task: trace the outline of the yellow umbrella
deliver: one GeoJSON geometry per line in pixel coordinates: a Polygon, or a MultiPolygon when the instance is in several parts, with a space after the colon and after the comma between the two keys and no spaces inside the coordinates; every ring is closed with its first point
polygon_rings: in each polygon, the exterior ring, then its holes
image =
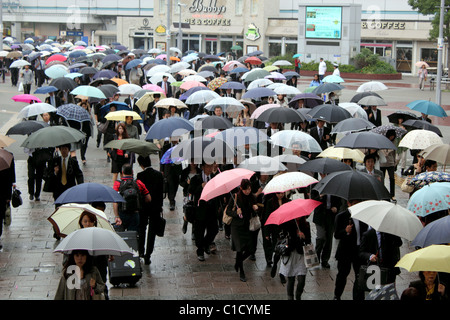
{"type": "Polygon", "coordinates": [[[3,135],[0,135],[0,148],[8,147],[9,146],[17,140],[15,140],[13,139],[3,135]]]}
{"type": "Polygon", "coordinates": [[[429,246],[412,252],[405,255],[400,259],[396,265],[396,267],[400,267],[405,269],[410,272],[423,271],[450,272],[450,246],[446,245],[431,245],[429,246]]]}
{"type": "Polygon", "coordinates": [[[169,108],[170,106],[174,106],[178,108],[179,109],[186,109],[188,108],[181,100],[173,98],[166,98],[157,102],[154,106],[154,107],[163,108],[169,108]]]}
{"type": "Polygon", "coordinates": [[[161,98],[161,99],[166,98],[166,97],[165,93],[159,92],[146,92],[137,102],[136,100],[136,105],[138,106],[141,111],[146,111],[149,103],[153,102],[154,100],[154,96],[155,94],[159,94],[161,98]]]}
{"type": "Polygon", "coordinates": [[[276,71],[274,70],[279,70],[279,67],[277,66],[269,65],[271,66],[267,66],[263,68],[265,70],[269,72],[276,71]]]}
{"type": "Polygon", "coordinates": [[[364,153],[357,149],[342,148],[338,148],[330,147],[318,154],[318,157],[326,158],[330,158],[340,160],[347,159],[351,159],[356,162],[363,163],[364,161],[364,153]]]}
{"type": "Polygon", "coordinates": [[[104,117],[108,120],[115,121],[125,121],[126,117],[130,116],[133,117],[133,120],[142,120],[142,119],[139,114],[133,111],[121,110],[120,111],[116,111],[110,112],[104,117]]]}

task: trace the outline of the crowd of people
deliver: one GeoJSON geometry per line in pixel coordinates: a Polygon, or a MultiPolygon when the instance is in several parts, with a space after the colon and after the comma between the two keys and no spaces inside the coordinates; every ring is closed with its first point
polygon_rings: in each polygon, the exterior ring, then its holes
{"type": "MultiPolygon", "coordinates": [[[[163,164],[151,162],[150,156],[142,156],[126,150],[106,149],[106,160],[111,163],[112,186],[119,193],[130,184],[140,196],[140,204],[131,208],[114,204],[115,225],[125,230],[139,232],[139,253],[146,265],[150,265],[156,237],[155,223],[163,210],[163,199],[166,192],[171,212],[176,209],[176,195],[181,192],[185,203],[191,201],[195,204],[194,214],[185,213],[181,232],[186,233],[191,225],[191,237],[195,242],[197,259],[202,262],[217,252],[216,240],[219,232],[223,230],[232,250],[236,252],[234,267],[241,281],[247,281],[244,269],[245,259],[256,260],[255,254],[261,237],[265,260],[273,278],[279,276],[281,283],[287,283],[287,299],[301,299],[307,275],[303,249],[305,244],[314,243],[321,267],[328,270],[334,239],[340,240],[336,249],[337,273],[334,299],[340,300],[352,267],[357,278],[361,264],[376,263],[389,269],[389,282],[394,282],[400,270],[394,267],[400,258],[401,239],[397,236],[379,232],[351,218],[348,208],[360,201],[349,201],[333,196],[316,194],[311,186],[301,192],[305,198],[318,200],[322,204],[314,210],[312,222],[316,225],[317,237],[312,239],[310,223],[305,217],[289,221],[279,226],[265,224],[271,213],[292,199],[295,192],[263,194],[264,188],[274,175],[257,172],[249,179],[244,179],[233,193],[222,195],[206,202],[200,198],[206,184],[218,174],[237,167],[239,163],[190,163],[183,165],[176,163],[163,164]],[[291,250],[288,256],[279,256],[276,251],[277,243],[285,237],[289,238],[291,250]],[[250,230],[250,220],[256,216],[261,220],[261,228],[250,230]],[[136,163],[141,170],[136,175],[134,168],[136,163]],[[383,257],[378,256],[382,247],[383,257]],[[224,215],[229,217],[225,223],[224,215]]],[[[188,109],[154,107],[162,99],[172,97],[179,99],[187,92],[169,84],[167,75],[156,85],[162,89],[153,95],[154,100],[142,109],[137,106],[138,98],[128,95],[122,104],[142,116],[142,122],[129,117],[122,121],[107,121],[106,115],[119,109],[122,97],[118,91],[103,99],[74,96],[63,90],[50,93],[45,101],[57,108],[69,103],[77,104],[89,112],[91,119],[85,122],[70,121],[53,113],[41,115],[42,120],[52,125],[64,125],[76,128],[86,134],[86,138],[79,144],[74,143],[47,149],[28,150],[28,191],[30,200],[39,201],[41,190],[52,192],[55,200],[68,188],[84,182],[83,168],[87,163],[86,156],[89,138],[96,136],[96,147],[100,148],[112,140],[139,139],[159,120],[174,117],[183,117],[190,120],[197,116],[210,115],[226,118],[235,126],[260,128],[269,136],[288,128],[286,123],[265,123],[251,118],[251,114],[259,107],[269,103],[278,104],[285,108],[312,108],[319,103],[310,100],[292,105],[288,95],[270,96],[252,100],[240,99],[246,89],[232,90],[213,89],[222,97],[236,97],[246,108],[233,117],[219,107],[210,112],[204,109],[205,104],[188,105],[188,109]],[[77,161],[77,149],[81,149],[81,167],[77,161]]],[[[61,299],[87,299],[91,295],[105,292],[106,278],[95,268],[95,264],[86,252],[73,252],[64,268],[74,263],[83,270],[83,288],[78,291],[67,291],[65,270],[55,298],[61,299]]],[[[86,64],[70,70],[82,73],[83,68],[93,67],[100,71],[112,71],[115,75],[107,83],[118,79],[141,86],[148,84],[146,62],[127,69],[127,63],[142,57],[129,51],[119,51],[120,59],[107,63],[99,61],[79,60],[70,62],[86,64]]],[[[374,175],[383,182],[388,171],[391,201],[395,201],[395,170],[402,158],[394,151],[367,150],[361,170],[374,175]]],[[[199,71],[202,66],[213,66],[212,76],[206,78],[205,86],[218,77],[248,85],[241,77],[244,73],[230,72],[242,64],[237,62],[229,71],[222,70],[224,63],[234,61],[232,57],[207,57],[192,59],[190,70],[199,71]]],[[[310,134],[324,150],[335,144],[335,135],[331,134],[332,124],[322,119],[292,124],[299,130],[310,134]]],[[[39,56],[21,72],[24,93],[30,93],[33,80],[37,88],[52,80],[45,77],[45,59],[39,56]]],[[[403,159],[402,171],[407,175],[430,169],[436,163],[426,163],[415,153],[414,164],[408,169],[403,159]]],[[[160,149],[159,158],[182,140],[179,136],[153,141],[160,149]]],[[[381,113],[375,106],[364,106],[368,120],[376,126],[381,126],[381,113]]],[[[304,151],[295,146],[287,153],[298,154],[305,162],[315,158],[318,154],[304,151]]],[[[327,69],[322,58],[318,72],[311,85],[319,86],[327,69]]],[[[442,280],[434,292],[426,297],[449,298],[442,280]]],[[[78,85],[93,85],[92,73],[75,78],[78,85]]],[[[259,150],[248,146],[241,154],[243,159],[262,154],[259,150]]],[[[364,294],[354,282],[353,299],[364,300],[364,294]]],[[[170,65],[183,60],[177,54],[161,60],[170,65]]],[[[397,144],[395,131],[387,131],[386,137],[397,144]]],[[[351,159],[341,159],[355,170],[358,165],[351,159]]],[[[338,91],[322,104],[334,103],[338,91]]],[[[290,77],[292,85],[296,87],[298,76],[290,77]]],[[[17,85],[17,76],[11,76],[12,85],[17,85]]],[[[185,77],[176,72],[175,79],[180,81],[185,77]]],[[[422,292],[425,284],[413,285],[422,292]]],[[[249,63],[245,66],[250,70],[256,66],[249,63]]],[[[336,64],[334,74],[340,75],[336,64]]],[[[401,126],[401,120],[394,125],[401,126]]]]}

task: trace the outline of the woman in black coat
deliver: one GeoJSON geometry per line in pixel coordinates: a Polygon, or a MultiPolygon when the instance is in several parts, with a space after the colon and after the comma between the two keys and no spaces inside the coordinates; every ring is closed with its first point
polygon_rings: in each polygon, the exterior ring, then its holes
{"type": "Polygon", "coordinates": [[[227,208],[226,214],[232,217],[231,230],[232,250],[236,252],[236,259],[235,268],[236,272],[240,271],[240,280],[245,283],[246,279],[243,267],[243,261],[250,256],[253,245],[252,242],[252,237],[249,228],[251,217],[255,215],[258,208],[256,204],[256,200],[252,192],[250,180],[244,178],[241,182],[240,188],[236,195],[230,199],[227,208]]]}
{"type": "Polygon", "coordinates": [[[418,299],[424,301],[424,300],[441,301],[449,301],[449,296],[445,286],[442,282],[439,281],[438,273],[430,271],[420,271],[419,274],[420,280],[415,281],[411,282],[409,286],[418,289],[418,299]]]}

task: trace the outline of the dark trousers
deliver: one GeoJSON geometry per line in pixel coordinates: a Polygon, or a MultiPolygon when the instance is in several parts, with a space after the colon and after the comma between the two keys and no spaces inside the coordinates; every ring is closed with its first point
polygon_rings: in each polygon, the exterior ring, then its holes
{"type": "Polygon", "coordinates": [[[11,77],[11,81],[13,86],[16,86],[18,82],[19,76],[18,71],[19,73],[18,68],[12,68],[10,69],[11,77]]]}
{"type": "MultiPolygon", "coordinates": [[[[389,177],[390,193],[391,197],[395,197],[395,167],[393,166],[389,167],[380,167],[380,169],[383,173],[384,178],[386,175],[386,170],[388,173],[389,177]]],[[[384,180],[383,183],[384,185],[384,180]]]]}
{"type": "Polygon", "coordinates": [[[168,198],[170,202],[170,204],[174,204],[175,202],[175,198],[178,190],[179,184],[179,175],[174,173],[170,173],[165,177],[167,178],[168,194],[168,198]]]}
{"type": "MultiPolygon", "coordinates": [[[[139,223],[139,246],[138,251],[140,255],[149,258],[153,252],[155,243],[156,235],[155,229],[157,225],[159,217],[159,212],[156,212],[147,210],[140,212],[139,223]]],[[[163,211],[161,207],[160,212],[163,211]]]]}
{"type": "Polygon", "coordinates": [[[45,162],[43,165],[39,165],[34,161],[33,157],[29,157],[27,161],[28,177],[28,191],[29,195],[34,195],[37,199],[40,195],[42,187],[42,183],[43,175],[45,168],[45,162]]]}
{"type": "Polygon", "coordinates": [[[89,137],[90,136],[86,136],[85,140],[81,144],[80,152],[81,154],[81,161],[86,160],[86,157],[85,157],[88,145],[89,137]]]}
{"type": "Polygon", "coordinates": [[[31,88],[31,84],[23,84],[24,94],[30,94],[31,88]]]}
{"type": "Polygon", "coordinates": [[[287,290],[288,300],[293,300],[294,298],[294,293],[295,281],[297,277],[297,286],[295,292],[295,299],[297,300],[301,300],[301,296],[303,292],[305,286],[306,280],[306,275],[299,275],[295,277],[296,276],[288,277],[287,280],[287,290]]]}
{"type": "Polygon", "coordinates": [[[334,230],[334,216],[327,212],[327,219],[325,219],[325,223],[322,225],[316,225],[317,232],[316,245],[316,252],[321,263],[327,263],[330,258],[332,249],[334,230]]]}
{"type": "Polygon", "coordinates": [[[218,232],[218,225],[214,215],[210,215],[212,216],[203,220],[195,220],[193,226],[195,238],[195,242],[197,249],[197,255],[203,255],[205,251],[214,240],[218,232]]]}
{"type": "Polygon", "coordinates": [[[139,232],[139,222],[140,220],[139,213],[133,213],[119,212],[120,219],[122,220],[122,226],[124,231],[135,231],[139,232]]]}
{"type": "Polygon", "coordinates": [[[43,70],[36,70],[36,73],[38,78],[38,82],[37,86],[40,87],[42,86],[45,80],[45,71],[43,70]]]}
{"type": "Polygon", "coordinates": [[[353,300],[364,300],[364,292],[358,289],[358,278],[359,270],[361,265],[359,261],[357,254],[353,258],[345,259],[338,259],[337,266],[338,272],[336,276],[334,295],[336,298],[340,299],[344,291],[347,282],[347,278],[350,273],[352,266],[355,274],[355,279],[352,290],[353,296],[353,300]]]}
{"type": "Polygon", "coordinates": [[[276,243],[272,239],[271,235],[265,227],[262,227],[262,243],[266,262],[273,262],[272,259],[274,251],[275,245],[276,243]]]}

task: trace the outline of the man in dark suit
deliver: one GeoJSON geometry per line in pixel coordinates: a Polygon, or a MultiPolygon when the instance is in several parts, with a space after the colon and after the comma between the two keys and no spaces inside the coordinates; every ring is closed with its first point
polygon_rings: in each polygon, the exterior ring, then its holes
{"type": "MultiPolygon", "coordinates": [[[[167,181],[167,193],[169,201],[170,209],[171,211],[175,210],[175,200],[179,185],[180,181],[180,177],[182,170],[182,164],[171,163],[169,164],[160,164],[160,170],[164,177],[167,181]]],[[[161,153],[163,155],[171,148],[178,144],[178,139],[171,137],[171,141],[163,146],[161,153]]]]}
{"type": "MultiPolygon", "coordinates": [[[[312,126],[310,130],[310,134],[319,144],[323,151],[324,150],[328,148],[328,143],[330,140],[330,129],[327,127],[325,127],[325,123],[326,123],[324,119],[320,118],[316,120],[317,125],[313,127],[312,126]]],[[[318,153],[311,153],[311,159],[315,159],[317,157],[318,153]]]]}
{"type": "MultiPolygon", "coordinates": [[[[345,288],[348,276],[351,270],[352,266],[355,274],[355,279],[357,279],[361,263],[359,257],[359,252],[362,236],[367,230],[368,226],[364,223],[352,218],[348,208],[337,214],[335,222],[335,229],[334,238],[339,241],[335,256],[337,263],[338,272],[336,276],[334,295],[334,300],[340,300],[342,294],[345,288]]],[[[364,293],[359,290],[357,281],[354,281],[353,290],[353,300],[364,300],[364,293]]],[[[347,202],[348,207],[350,207],[360,202],[359,200],[351,200],[347,202]]]]}
{"type": "MultiPolygon", "coordinates": [[[[15,171],[15,161],[13,156],[11,162],[10,167],[0,171],[0,238],[2,234],[3,227],[6,211],[10,204],[13,188],[15,185],[16,180],[15,171]]],[[[0,240],[0,249],[2,249],[2,244],[0,240]]]]}
{"type": "Polygon", "coordinates": [[[162,88],[167,98],[173,97],[172,88],[169,82],[168,81],[168,77],[164,75],[162,81],[157,83],[158,86],[162,88]]]}
{"type": "Polygon", "coordinates": [[[377,106],[370,106],[372,107],[367,110],[369,110],[368,115],[368,120],[376,126],[378,126],[377,127],[382,125],[382,119],[381,110],[378,109],[377,106]]]}
{"type": "Polygon", "coordinates": [[[144,257],[145,264],[151,264],[150,257],[153,252],[156,234],[155,231],[155,226],[157,225],[160,215],[163,210],[163,175],[158,171],[151,167],[151,161],[149,156],[145,157],[139,156],[137,160],[143,171],[137,174],[137,179],[141,181],[145,185],[151,196],[151,202],[144,202],[141,211],[140,209],[139,238],[139,253],[141,257],[144,257]],[[148,225],[147,235],[146,233],[147,225],[148,225]],[[145,250],[145,243],[146,245],[146,253],[145,250]]]}

